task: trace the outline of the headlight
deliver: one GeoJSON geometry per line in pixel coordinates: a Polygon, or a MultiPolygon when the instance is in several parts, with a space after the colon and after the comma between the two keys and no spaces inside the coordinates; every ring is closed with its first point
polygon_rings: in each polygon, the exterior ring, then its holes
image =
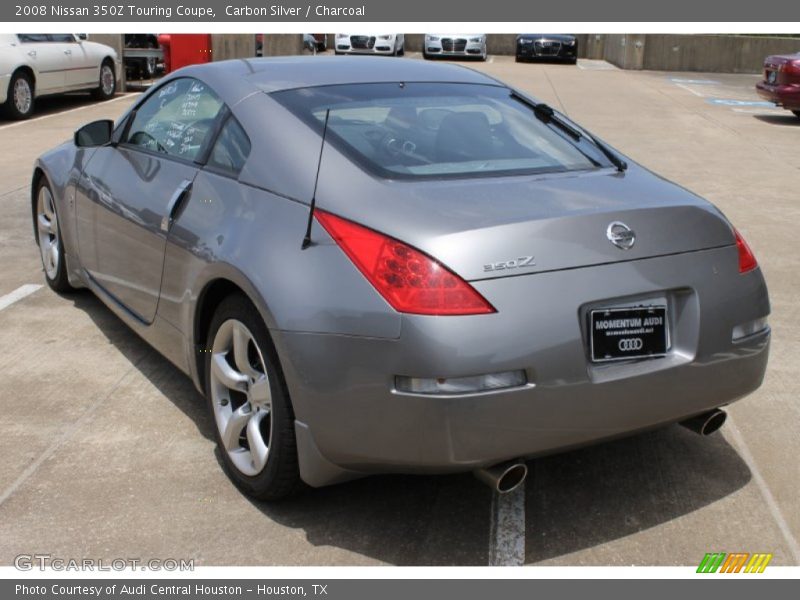
{"type": "Polygon", "coordinates": [[[529,44],[534,40],[526,38],[522,38],[519,40],[521,44],[529,44]]]}
{"type": "Polygon", "coordinates": [[[469,42],[474,43],[479,43],[483,41],[483,38],[481,37],[471,37],[473,38],[469,38],[469,42]]]}
{"type": "Polygon", "coordinates": [[[440,41],[440,37],[439,36],[435,36],[429,35],[427,37],[426,35],[426,40],[429,41],[435,42],[440,41]]]}
{"type": "Polygon", "coordinates": [[[336,39],[344,39],[348,37],[348,34],[338,33],[336,35],[336,39]]]}
{"type": "Polygon", "coordinates": [[[572,40],[565,42],[565,45],[570,47],[575,45],[575,40],[572,40]]]}
{"type": "Polygon", "coordinates": [[[389,40],[393,38],[395,36],[392,34],[388,34],[386,35],[382,35],[376,36],[379,38],[377,39],[385,40],[389,40]]]}

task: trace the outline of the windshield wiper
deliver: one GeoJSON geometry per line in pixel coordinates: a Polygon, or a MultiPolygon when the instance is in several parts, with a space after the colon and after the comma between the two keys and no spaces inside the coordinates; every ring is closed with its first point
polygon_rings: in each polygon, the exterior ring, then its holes
{"type": "Polygon", "coordinates": [[[589,139],[606,157],[620,172],[626,171],[628,164],[603,143],[587,132],[582,132],[568,122],[564,120],[556,113],[554,109],[545,103],[533,103],[523,96],[511,90],[511,97],[532,109],[534,113],[540,120],[546,124],[552,123],[564,131],[573,138],[578,141],[585,137],[589,139]]]}

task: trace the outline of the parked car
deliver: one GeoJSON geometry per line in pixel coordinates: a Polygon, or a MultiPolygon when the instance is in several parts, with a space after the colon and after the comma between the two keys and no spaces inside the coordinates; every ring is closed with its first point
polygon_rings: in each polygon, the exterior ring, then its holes
{"type": "Polygon", "coordinates": [[[306,34],[312,36],[316,44],[316,48],[317,52],[325,52],[327,49],[327,34],[315,33],[317,34],[306,34]]]}
{"type": "Polygon", "coordinates": [[[336,54],[375,54],[390,55],[394,56],[403,55],[405,51],[404,44],[404,34],[359,34],[337,33],[334,40],[334,49],[336,54]]]}
{"type": "Polygon", "coordinates": [[[101,100],[110,98],[116,93],[116,78],[120,68],[118,56],[114,49],[105,45],[88,41],[84,35],[66,34],[0,34],[0,101],[7,116],[14,119],[27,119],[34,113],[36,98],[47,95],[86,90],[90,90],[95,98],[101,100]]]}
{"type": "Polygon", "coordinates": [[[158,52],[153,52],[153,56],[132,56],[138,50],[159,51],[160,47],[157,34],[124,34],[124,45],[126,49],[123,60],[126,71],[126,75],[129,80],[138,79],[152,79],[157,75],[160,65],[163,70],[163,58],[160,62],[158,52]]]}
{"type": "Polygon", "coordinates": [[[487,57],[487,38],[486,34],[425,34],[423,48],[423,56],[427,59],[438,56],[463,57],[473,57],[485,61],[487,57]]]}
{"type": "Polygon", "coordinates": [[[517,62],[528,60],[541,59],[565,61],[576,64],[578,55],[578,44],[576,36],[563,34],[519,34],[516,38],[516,50],[515,57],[517,62]]]}
{"type": "Polygon", "coordinates": [[[329,57],[285,57],[193,65],[171,75],[137,99],[117,122],[97,121],[80,128],[73,139],[40,156],[34,167],[30,206],[47,284],[60,293],[86,286],[127,324],[184,372],[205,395],[222,462],[232,481],[251,496],[273,500],[295,491],[301,481],[318,487],[374,473],[443,473],[473,470],[500,492],[510,491],[524,479],[526,458],[680,422],[706,435],[724,423],[722,407],[745,396],[760,386],[768,358],[770,306],[764,277],[744,239],[715,206],[629,160],[551,107],[484,74],[452,64],[329,57]]]}
{"type": "Polygon", "coordinates": [[[792,55],[773,55],[766,58],[764,64],[764,80],[756,84],[757,93],[763,98],[791,111],[800,119],[800,52],[792,55]]]}

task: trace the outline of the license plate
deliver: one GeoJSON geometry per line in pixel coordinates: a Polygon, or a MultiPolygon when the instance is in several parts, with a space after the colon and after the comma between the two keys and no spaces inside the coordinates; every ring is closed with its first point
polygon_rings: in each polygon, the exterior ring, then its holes
{"type": "Polygon", "coordinates": [[[667,353],[668,345],[667,310],[665,306],[649,306],[593,310],[590,314],[590,327],[591,359],[595,362],[601,362],[663,356],[667,353]]]}
{"type": "Polygon", "coordinates": [[[767,82],[771,84],[774,84],[777,80],[777,71],[768,71],[767,76],[767,82]]]}

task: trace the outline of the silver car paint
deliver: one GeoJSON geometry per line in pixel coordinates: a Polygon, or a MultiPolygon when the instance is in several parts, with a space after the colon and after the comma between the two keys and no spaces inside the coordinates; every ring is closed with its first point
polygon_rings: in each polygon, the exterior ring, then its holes
{"type": "Polygon", "coordinates": [[[670,423],[738,399],[759,386],[767,364],[769,329],[733,343],[732,327],[769,314],[769,298],[760,269],[739,275],[732,228],[713,205],[633,164],[624,174],[609,170],[563,175],[418,182],[383,181],[369,176],[329,144],[323,152],[317,206],[375,228],[425,250],[471,282],[499,311],[493,315],[458,317],[401,316],[384,301],[318,224],[314,224],[312,248],[300,250],[316,166],[320,137],[264,92],[318,85],[396,81],[444,81],[499,85],[496,81],[468,69],[409,60],[329,59],[318,58],[235,61],[187,68],[168,77],[197,76],[215,90],[249,134],[253,150],[238,180],[197,167],[189,200],[167,237],[157,226],[178,181],[191,175],[167,159],[117,157],[114,172],[97,171],[89,182],[83,174],[88,164],[116,149],[77,149],[69,142],[43,155],[35,166],[53,185],[72,283],[87,285],[124,321],[202,387],[198,309],[209,286],[223,279],[240,288],[254,303],[272,334],[295,410],[301,477],[316,486],[377,472],[446,472],[483,466],[519,456],[533,456],[670,423]],[[597,366],[587,356],[586,313],[593,307],[654,301],[668,302],[673,345],[667,358],[597,366]],[[434,397],[397,393],[394,376],[451,377],[504,371],[524,368],[532,385],[521,389],[456,397],[434,397]],[[619,219],[637,232],[635,248],[622,251],[605,239],[608,224],[619,219]],[[483,272],[484,263],[535,255],[535,266],[525,271],[483,272]],[[120,248],[97,242],[112,230],[125,240],[120,248]],[[150,199],[134,199],[124,191],[145,185],[150,199]],[[93,267],[106,284],[86,275],[93,267]],[[163,276],[156,264],[163,247],[163,276]]]}

